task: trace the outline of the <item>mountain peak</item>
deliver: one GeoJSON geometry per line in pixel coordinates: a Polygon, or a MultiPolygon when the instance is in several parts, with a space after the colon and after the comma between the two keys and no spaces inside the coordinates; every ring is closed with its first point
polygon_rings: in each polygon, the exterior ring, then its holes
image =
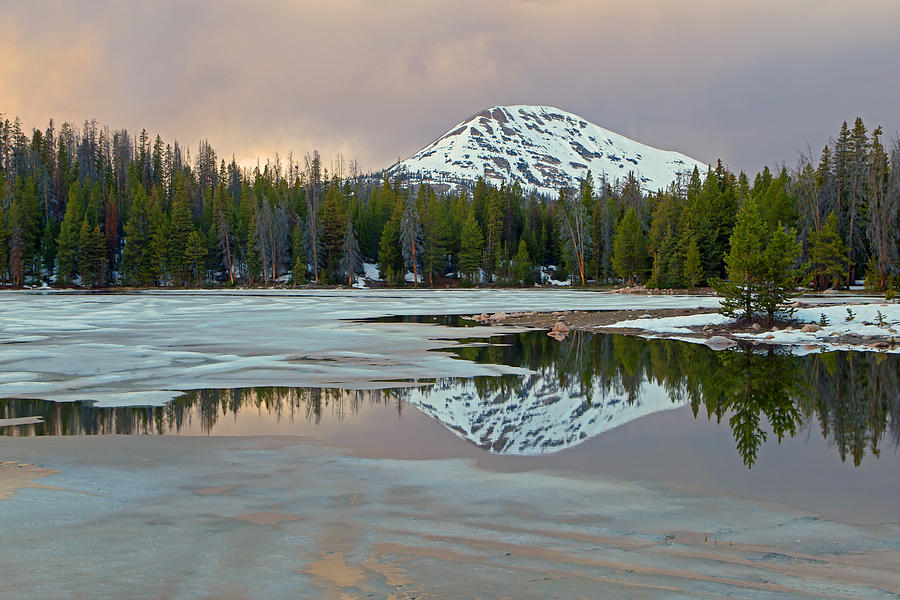
{"type": "Polygon", "coordinates": [[[632,170],[647,191],[667,187],[680,174],[691,172],[695,166],[705,172],[707,164],[676,152],[656,149],[600,127],[574,114],[551,106],[509,105],[488,108],[470,117],[418,152],[387,169],[390,176],[402,175],[411,183],[423,182],[449,189],[481,177],[494,185],[517,182],[526,190],[531,189],[543,194],[556,195],[562,186],[575,187],[589,168],[595,178],[606,177],[610,182],[624,178],[632,170]]]}

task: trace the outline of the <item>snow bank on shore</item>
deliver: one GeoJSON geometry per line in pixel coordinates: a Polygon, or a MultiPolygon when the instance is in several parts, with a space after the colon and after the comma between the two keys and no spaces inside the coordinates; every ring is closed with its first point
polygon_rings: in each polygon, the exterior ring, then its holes
{"type": "MultiPolygon", "coordinates": [[[[789,329],[765,330],[730,334],[732,338],[797,347],[791,350],[797,354],[805,354],[811,351],[820,351],[850,349],[867,350],[876,349],[891,352],[900,352],[900,347],[878,348],[873,344],[893,338],[900,341],[900,304],[872,302],[861,304],[841,304],[803,307],[796,310],[793,318],[798,322],[789,329]],[[847,336],[856,336],[863,339],[851,344],[841,340],[847,336]],[[816,324],[803,331],[804,324],[816,324]]],[[[607,326],[608,328],[639,329],[648,333],[647,337],[654,337],[658,334],[691,334],[696,332],[690,328],[700,328],[707,325],[724,325],[732,320],[718,313],[712,312],[693,315],[653,318],[640,318],[623,321],[607,326]]],[[[681,340],[703,343],[707,341],[705,337],[687,337],[680,335],[681,340]]]]}

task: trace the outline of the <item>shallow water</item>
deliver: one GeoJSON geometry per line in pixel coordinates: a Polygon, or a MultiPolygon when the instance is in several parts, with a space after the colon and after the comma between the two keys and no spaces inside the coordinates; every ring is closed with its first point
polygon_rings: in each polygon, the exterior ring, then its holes
{"type": "MultiPolygon", "coordinates": [[[[458,359],[527,369],[530,374],[404,382],[404,387],[379,390],[352,390],[336,388],[253,388],[192,391],[163,406],[98,407],[86,402],[58,403],[27,399],[0,400],[0,419],[40,416],[45,422],[0,428],[0,434],[18,436],[43,435],[139,434],[240,436],[255,435],[303,436],[344,447],[359,456],[416,459],[467,457],[490,469],[505,471],[544,469],[600,474],[714,490],[796,505],[842,520],[865,523],[900,520],[895,500],[900,494],[900,356],[869,353],[839,352],[797,357],[758,347],[718,353],[698,344],[615,335],[574,333],[560,344],[539,331],[465,340],[449,352],[458,359]]],[[[453,319],[431,317],[422,321],[453,326],[453,319]]]]}

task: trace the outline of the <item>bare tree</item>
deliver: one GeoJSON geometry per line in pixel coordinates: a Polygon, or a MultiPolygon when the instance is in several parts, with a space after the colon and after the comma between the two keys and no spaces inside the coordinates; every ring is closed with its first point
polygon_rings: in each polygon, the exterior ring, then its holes
{"type": "Polygon", "coordinates": [[[412,195],[408,193],[405,209],[401,219],[401,230],[400,234],[401,248],[405,266],[414,272],[414,286],[418,286],[419,276],[419,268],[422,258],[422,248],[424,244],[424,238],[416,202],[412,195]]]}

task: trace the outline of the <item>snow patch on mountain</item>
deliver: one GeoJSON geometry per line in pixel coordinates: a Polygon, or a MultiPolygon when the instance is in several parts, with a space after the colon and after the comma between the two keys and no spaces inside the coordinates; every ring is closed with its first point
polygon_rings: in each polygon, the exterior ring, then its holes
{"type": "Polygon", "coordinates": [[[423,149],[388,169],[389,176],[402,176],[409,184],[426,183],[449,189],[474,181],[480,176],[494,185],[517,182],[525,189],[555,196],[563,186],[576,187],[589,168],[597,181],[604,176],[611,183],[633,171],[645,190],[652,191],[666,187],[681,175],[689,174],[696,167],[705,173],[707,164],[677,152],[660,150],[635,141],[598,126],[574,114],[550,106],[512,105],[489,108],[460,123],[423,149]]]}

